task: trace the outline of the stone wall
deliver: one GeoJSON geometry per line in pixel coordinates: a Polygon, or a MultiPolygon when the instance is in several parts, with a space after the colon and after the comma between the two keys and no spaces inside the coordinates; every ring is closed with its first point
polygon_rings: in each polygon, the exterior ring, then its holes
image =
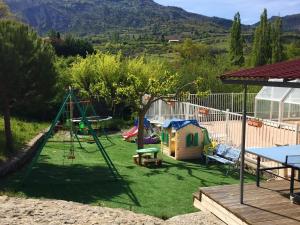
{"type": "Polygon", "coordinates": [[[44,137],[46,130],[40,133],[27,143],[26,147],[20,150],[18,154],[7,161],[0,165],[0,177],[2,177],[16,171],[22,167],[29,161],[32,159],[38,149],[39,146],[44,137]]]}

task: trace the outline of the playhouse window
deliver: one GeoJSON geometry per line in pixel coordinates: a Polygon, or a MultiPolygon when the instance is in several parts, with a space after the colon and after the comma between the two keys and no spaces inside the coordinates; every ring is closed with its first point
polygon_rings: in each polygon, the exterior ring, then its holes
{"type": "Polygon", "coordinates": [[[169,144],[169,134],[165,132],[162,132],[162,137],[161,138],[163,143],[168,146],[169,144]]]}
{"type": "Polygon", "coordinates": [[[193,139],[193,144],[194,146],[198,146],[198,133],[195,133],[193,139]]]}
{"type": "Polygon", "coordinates": [[[187,135],[186,138],[186,147],[198,146],[198,133],[193,134],[191,133],[187,135]]]}

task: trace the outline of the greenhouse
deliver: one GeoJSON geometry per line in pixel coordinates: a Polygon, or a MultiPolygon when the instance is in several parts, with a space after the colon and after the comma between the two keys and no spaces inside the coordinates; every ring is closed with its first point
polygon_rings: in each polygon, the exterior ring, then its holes
{"type": "Polygon", "coordinates": [[[268,86],[262,88],[260,92],[256,95],[255,100],[255,117],[265,119],[271,120],[279,122],[300,122],[300,90],[295,88],[291,88],[275,87],[268,86]]]}

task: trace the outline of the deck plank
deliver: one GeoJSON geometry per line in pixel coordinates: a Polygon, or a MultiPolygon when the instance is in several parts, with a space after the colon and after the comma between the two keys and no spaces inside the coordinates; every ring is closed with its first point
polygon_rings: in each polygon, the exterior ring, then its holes
{"type": "MultiPolygon", "coordinates": [[[[239,185],[230,185],[211,187],[200,188],[198,193],[194,195],[195,197],[200,196],[203,194],[220,206],[247,224],[255,225],[270,224],[274,225],[281,224],[283,225],[288,224],[300,224],[300,205],[294,204],[289,200],[289,182],[287,181],[281,180],[279,181],[262,182],[260,187],[258,187],[254,184],[245,184],[244,204],[240,204],[239,185]]],[[[300,192],[300,185],[297,181],[295,184],[296,192],[300,192]]],[[[200,202],[201,198],[199,198],[200,202]]]]}

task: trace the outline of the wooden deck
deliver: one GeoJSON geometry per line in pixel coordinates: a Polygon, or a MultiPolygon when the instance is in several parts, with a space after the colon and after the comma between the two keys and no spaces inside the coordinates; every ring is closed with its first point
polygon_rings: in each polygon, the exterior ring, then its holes
{"type": "MultiPolygon", "coordinates": [[[[200,188],[198,192],[194,194],[194,206],[204,211],[209,211],[214,214],[226,223],[232,225],[236,224],[241,225],[249,224],[254,225],[293,225],[300,224],[300,206],[291,202],[289,198],[289,182],[281,180],[279,181],[262,182],[260,187],[256,187],[255,184],[246,184],[245,187],[244,203],[242,206],[239,202],[240,198],[239,193],[239,185],[231,185],[201,188],[200,188]]],[[[296,181],[295,185],[295,192],[300,192],[300,185],[296,181]]]]}

